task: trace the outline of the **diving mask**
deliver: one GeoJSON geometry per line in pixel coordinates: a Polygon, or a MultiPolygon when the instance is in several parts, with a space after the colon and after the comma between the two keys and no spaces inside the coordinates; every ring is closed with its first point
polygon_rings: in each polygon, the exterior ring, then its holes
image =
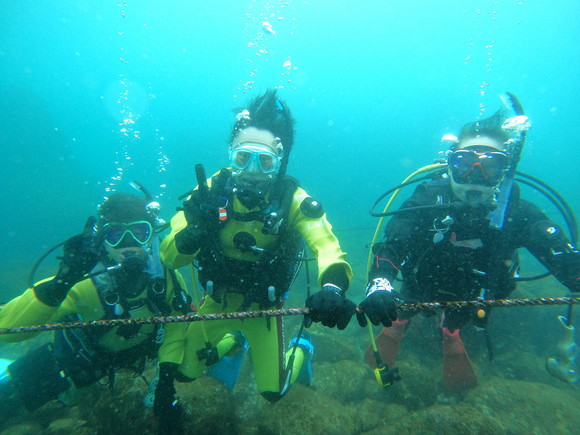
{"type": "Polygon", "coordinates": [[[153,230],[151,223],[147,221],[138,221],[125,224],[105,224],[102,230],[104,236],[104,240],[107,245],[114,248],[120,248],[134,246],[136,241],[138,245],[144,245],[148,243],[152,236],[153,230]],[[125,237],[129,235],[132,237],[125,237]]]}
{"type": "Polygon", "coordinates": [[[265,146],[258,144],[252,144],[246,143],[241,146],[230,151],[230,163],[233,168],[240,171],[257,172],[261,172],[265,174],[271,174],[277,172],[280,167],[280,157],[274,153],[267,150],[265,146]]]}
{"type": "Polygon", "coordinates": [[[509,165],[509,159],[506,153],[499,151],[491,151],[479,152],[467,149],[461,149],[452,152],[448,159],[448,164],[455,182],[459,184],[476,184],[488,186],[494,186],[498,184],[507,170],[509,165]]]}

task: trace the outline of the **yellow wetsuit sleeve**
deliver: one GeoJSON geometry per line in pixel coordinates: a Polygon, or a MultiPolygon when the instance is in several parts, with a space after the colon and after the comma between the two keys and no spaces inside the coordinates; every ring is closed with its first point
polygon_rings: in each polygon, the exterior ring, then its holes
{"type": "MultiPolygon", "coordinates": [[[[34,289],[30,288],[25,293],[9,302],[0,313],[0,327],[7,328],[29,326],[55,322],[67,314],[76,313],[83,315],[86,320],[101,318],[103,311],[95,309],[97,303],[100,309],[100,304],[90,278],[76,284],[71,288],[62,304],[57,307],[46,305],[37,298],[34,289]],[[92,288],[94,297],[90,298],[92,288]]],[[[20,333],[0,336],[0,342],[18,342],[34,338],[39,333],[20,333]]],[[[54,278],[48,278],[38,283],[46,282],[54,278]]]]}
{"type": "MultiPolygon", "coordinates": [[[[38,299],[33,289],[29,289],[24,293],[6,304],[0,312],[0,328],[11,328],[58,322],[63,316],[74,313],[79,314],[82,320],[96,320],[104,318],[105,312],[95,287],[89,278],[74,285],[63,302],[59,307],[53,307],[45,304],[38,299]]],[[[178,364],[182,362],[186,323],[173,323],[166,325],[164,342],[159,350],[159,358],[161,362],[174,362],[178,364]]],[[[13,343],[19,342],[33,338],[39,334],[40,332],[0,335],[0,342],[13,343]]],[[[173,281],[168,273],[167,278],[167,302],[171,308],[173,299],[173,281]]],[[[177,272],[177,278],[184,290],[186,285],[182,277],[177,272]]],[[[179,315],[184,313],[171,311],[171,315],[179,315]]],[[[40,282],[50,281],[51,278],[40,282]]]]}
{"type": "Polygon", "coordinates": [[[187,255],[179,253],[176,246],[175,235],[187,226],[187,222],[184,213],[180,210],[171,220],[171,233],[165,237],[160,246],[160,254],[162,262],[170,269],[177,269],[191,263],[196,255],[187,255]]]}
{"type": "Polygon", "coordinates": [[[319,285],[323,285],[322,278],[325,272],[333,265],[342,265],[350,282],[352,279],[352,269],[346,260],[346,253],[342,251],[338,240],[332,231],[332,227],[326,218],[326,214],[319,218],[310,218],[304,215],[300,208],[302,201],[309,196],[303,189],[299,188],[295,191],[293,201],[290,212],[290,224],[302,237],[317,260],[318,266],[318,279],[319,285]]]}
{"type": "MultiPolygon", "coordinates": [[[[23,294],[8,302],[0,312],[0,328],[12,328],[47,323],[57,311],[58,307],[53,307],[45,304],[38,300],[33,289],[29,288],[23,294]]],[[[30,339],[35,337],[38,333],[20,333],[14,334],[0,335],[0,342],[5,342],[14,343],[30,339]]],[[[48,281],[53,278],[49,278],[40,282],[48,281]]]]}
{"type": "MultiPolygon", "coordinates": [[[[165,336],[164,341],[159,350],[158,357],[160,363],[169,362],[179,364],[183,361],[185,336],[187,324],[183,322],[178,323],[171,323],[165,324],[165,336]]],[[[174,310],[172,305],[174,293],[173,282],[169,272],[167,272],[167,302],[172,309],[171,315],[175,316],[184,314],[174,310]]],[[[176,271],[176,277],[182,288],[185,292],[187,289],[186,284],[182,276],[176,271]]]]}

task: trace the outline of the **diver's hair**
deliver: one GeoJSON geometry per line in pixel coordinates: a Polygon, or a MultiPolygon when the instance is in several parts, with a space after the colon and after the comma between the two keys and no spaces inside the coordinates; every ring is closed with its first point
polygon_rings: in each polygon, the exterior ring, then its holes
{"type": "Polygon", "coordinates": [[[488,118],[483,119],[465,124],[460,131],[458,138],[458,142],[451,146],[451,151],[458,149],[460,143],[468,139],[478,137],[488,137],[502,143],[506,142],[509,138],[508,134],[504,131],[501,127],[506,118],[506,112],[501,108],[488,118]]]}
{"type": "Polygon", "coordinates": [[[487,137],[502,143],[506,142],[509,138],[505,131],[500,128],[487,128],[489,127],[481,128],[477,122],[467,124],[463,127],[458,138],[459,143],[471,138],[480,137],[487,137]]]}
{"type": "Polygon", "coordinates": [[[115,192],[98,207],[99,221],[100,227],[106,223],[127,223],[144,220],[154,224],[153,220],[147,211],[147,206],[148,202],[145,198],[126,193],[115,192]]]}
{"type": "Polygon", "coordinates": [[[277,97],[277,89],[268,89],[264,94],[251,100],[247,108],[250,117],[239,117],[233,127],[230,137],[231,144],[240,130],[251,127],[269,131],[275,136],[280,138],[284,151],[285,160],[287,160],[294,141],[294,127],[295,121],[286,103],[277,97]]]}

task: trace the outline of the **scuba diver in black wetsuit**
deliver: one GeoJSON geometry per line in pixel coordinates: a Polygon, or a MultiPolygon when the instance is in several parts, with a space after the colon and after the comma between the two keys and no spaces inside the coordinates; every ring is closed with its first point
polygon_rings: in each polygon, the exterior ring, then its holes
{"type": "MultiPolygon", "coordinates": [[[[565,286],[573,292],[580,292],[580,253],[558,225],[551,221],[539,207],[521,198],[518,185],[514,181],[516,167],[529,123],[515,97],[508,94],[510,106],[517,116],[507,119],[506,110],[501,110],[489,118],[465,125],[447,153],[446,165],[429,181],[422,183],[396,213],[371,213],[375,216],[395,215],[386,225],[384,242],[373,245],[366,301],[360,304],[372,323],[387,326],[375,340],[383,362],[393,368],[401,339],[413,313],[400,312],[397,319],[396,305],[403,300],[410,302],[433,302],[505,298],[515,289],[515,275],[518,267],[517,248],[526,248],[565,286]],[[399,293],[392,289],[391,283],[400,273],[403,283],[399,293]]],[[[459,330],[472,320],[477,328],[486,328],[490,310],[469,309],[443,311],[441,319],[444,377],[444,387],[450,392],[466,390],[477,384],[476,376],[459,335],[459,330]]],[[[364,357],[372,367],[377,366],[370,349],[364,357]]]]}
{"type": "MultiPolygon", "coordinates": [[[[159,255],[159,240],[157,233],[163,229],[163,221],[158,218],[159,206],[147,193],[146,198],[124,193],[113,193],[98,209],[99,219],[90,218],[83,233],[73,237],[64,243],[62,259],[56,276],[33,284],[25,293],[11,301],[0,312],[0,328],[9,328],[61,321],[140,318],[165,315],[178,315],[191,311],[183,280],[179,274],[162,266],[159,255]]],[[[23,406],[32,412],[48,401],[60,398],[64,403],[72,404],[75,389],[90,385],[107,376],[112,384],[116,369],[129,368],[141,373],[148,358],[159,358],[160,362],[180,363],[183,355],[183,342],[186,326],[183,322],[164,325],[127,325],[111,327],[60,330],[55,333],[52,341],[20,358],[8,366],[0,378],[0,393],[2,397],[2,415],[23,406]]],[[[37,334],[0,335],[2,342],[14,342],[33,338],[37,334]]]]}

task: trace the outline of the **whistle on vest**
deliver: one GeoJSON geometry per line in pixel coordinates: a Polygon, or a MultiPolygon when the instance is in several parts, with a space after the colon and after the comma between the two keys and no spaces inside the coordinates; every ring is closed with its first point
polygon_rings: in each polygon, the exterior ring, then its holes
{"type": "Polygon", "coordinates": [[[228,217],[226,206],[227,206],[227,200],[226,198],[222,198],[225,199],[225,205],[222,207],[218,207],[218,218],[220,222],[224,222],[227,221],[228,217]]]}

